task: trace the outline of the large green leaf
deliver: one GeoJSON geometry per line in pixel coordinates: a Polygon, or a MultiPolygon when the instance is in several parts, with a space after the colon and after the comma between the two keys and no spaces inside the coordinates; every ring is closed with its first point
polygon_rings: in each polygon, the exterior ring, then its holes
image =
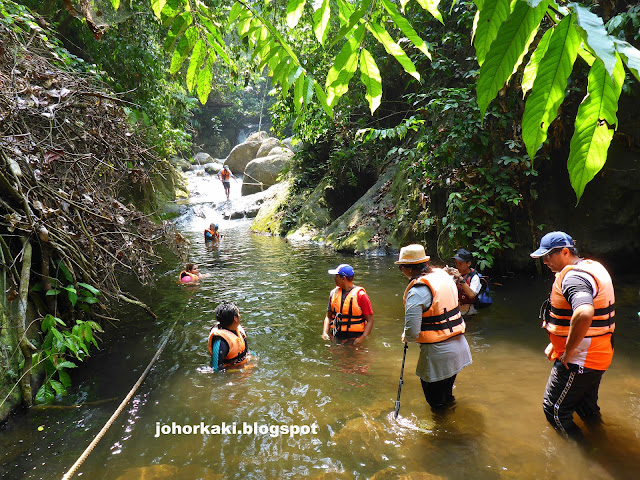
{"type": "Polygon", "coordinates": [[[429,12],[432,16],[438,20],[443,24],[444,24],[441,13],[439,12],[438,7],[440,0],[417,0],[417,1],[423,9],[429,12]]]}
{"type": "Polygon", "coordinates": [[[317,39],[323,46],[326,39],[327,33],[327,28],[329,24],[330,14],[331,16],[329,0],[322,0],[322,2],[317,10],[313,13],[314,33],[317,39]]]}
{"type": "Polygon", "coordinates": [[[286,12],[286,22],[289,28],[293,28],[297,25],[299,21],[302,16],[306,0],[289,0],[287,5],[286,12]]]}
{"type": "Polygon", "coordinates": [[[199,39],[194,46],[187,71],[186,82],[188,91],[192,92],[195,87],[198,77],[198,73],[203,63],[204,63],[206,51],[204,39],[199,39]]]}
{"type": "Polygon", "coordinates": [[[196,91],[198,98],[202,105],[206,103],[210,92],[212,88],[213,72],[213,68],[215,57],[213,54],[209,54],[203,68],[198,73],[197,86],[196,91]]]}
{"type": "Polygon", "coordinates": [[[381,0],[383,5],[396,25],[415,46],[431,60],[431,55],[425,42],[416,32],[414,29],[404,16],[400,14],[395,4],[388,0],[381,0]]]}
{"type": "Polygon", "coordinates": [[[588,182],[592,180],[606,162],[607,152],[617,124],[617,116],[618,102],[625,76],[624,69],[621,59],[617,61],[612,80],[601,59],[596,59],[589,73],[587,94],[578,108],[575,124],[575,129],[570,146],[570,153],[567,165],[572,186],[579,201],[588,182]]]}
{"type": "Polygon", "coordinates": [[[370,106],[371,114],[373,114],[380,105],[382,96],[382,87],[380,71],[373,57],[367,49],[362,48],[360,56],[360,62],[361,80],[366,88],[366,98],[370,106]]]}
{"type": "Polygon", "coordinates": [[[420,74],[418,73],[414,64],[409,58],[401,47],[396,43],[393,40],[383,26],[375,22],[369,22],[366,27],[383,46],[387,52],[395,58],[401,65],[406,72],[415,78],[420,82],[420,74]]]}
{"type": "Polygon", "coordinates": [[[627,42],[622,40],[614,39],[615,46],[617,51],[633,75],[640,81],[640,52],[634,47],[627,42]]]}
{"type": "Polygon", "coordinates": [[[556,26],[549,42],[548,48],[539,66],[537,75],[531,93],[526,102],[522,123],[522,135],[529,157],[533,159],[537,151],[547,138],[547,131],[550,124],[557,116],[558,109],[564,99],[568,79],[572,71],[577,55],[581,39],[574,25],[574,16],[568,15],[556,26]]]}
{"type": "Polygon", "coordinates": [[[305,76],[299,76],[296,81],[294,88],[294,105],[295,111],[299,114],[301,111],[304,104],[304,98],[305,76]]]}
{"type": "Polygon", "coordinates": [[[357,69],[359,55],[358,50],[364,36],[364,25],[360,25],[353,34],[343,46],[336,58],[334,64],[329,71],[326,80],[327,100],[331,106],[334,106],[338,99],[348,91],[348,84],[357,69]]]}
{"type": "Polygon", "coordinates": [[[188,12],[184,12],[177,16],[176,16],[166,37],[165,36],[164,47],[165,51],[170,51],[174,49],[175,43],[178,37],[183,34],[193,21],[193,18],[188,12]]]}
{"type": "Polygon", "coordinates": [[[324,91],[320,85],[314,80],[313,83],[313,87],[321,107],[322,107],[325,112],[329,117],[333,118],[333,111],[330,105],[327,101],[327,98],[324,91]]]}
{"type": "Polygon", "coordinates": [[[186,31],[179,41],[172,57],[170,67],[170,74],[173,75],[178,72],[178,71],[194,46],[198,36],[197,30],[195,26],[191,26],[186,31]]]}
{"type": "Polygon", "coordinates": [[[539,25],[546,11],[547,5],[547,0],[544,1],[533,10],[526,2],[519,0],[510,16],[503,22],[481,68],[477,84],[477,98],[482,117],[488,106],[511,76],[522,60],[527,51],[528,47],[535,36],[539,25]]]}
{"type": "Polygon", "coordinates": [[[166,3],[166,0],[151,0],[151,7],[153,12],[155,16],[159,19],[161,18],[161,13],[166,3]]]}
{"type": "Polygon", "coordinates": [[[473,43],[476,50],[477,59],[479,65],[483,65],[487,52],[489,51],[491,44],[497,36],[500,26],[509,15],[511,11],[511,0],[485,0],[482,7],[479,11],[478,22],[473,43]]]}
{"type": "Polygon", "coordinates": [[[573,11],[576,17],[576,25],[582,30],[586,44],[592,49],[596,56],[602,60],[607,71],[612,76],[617,63],[615,48],[612,37],[609,36],[604,25],[602,18],[597,15],[592,13],[584,7],[576,3],[572,3],[568,5],[573,11]]]}
{"type": "Polygon", "coordinates": [[[551,36],[554,30],[553,28],[549,28],[544,34],[537,46],[523,72],[523,78],[521,82],[521,86],[523,93],[523,98],[532,87],[536,77],[539,65],[547,50],[551,36]]]}
{"type": "Polygon", "coordinates": [[[360,8],[355,11],[349,16],[348,20],[341,28],[336,35],[333,41],[330,46],[334,46],[341,40],[350,32],[352,31],[355,26],[362,18],[367,12],[371,6],[372,0],[363,0],[360,8]]]}

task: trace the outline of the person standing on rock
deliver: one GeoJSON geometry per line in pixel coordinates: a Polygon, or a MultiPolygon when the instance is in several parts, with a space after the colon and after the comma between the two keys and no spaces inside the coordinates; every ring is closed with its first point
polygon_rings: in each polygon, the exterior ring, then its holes
{"type": "Polygon", "coordinates": [[[453,387],[457,374],[465,367],[472,363],[470,349],[464,334],[466,327],[458,306],[458,290],[450,275],[443,270],[429,265],[430,257],[426,255],[424,247],[417,244],[402,247],[397,263],[401,272],[411,281],[404,292],[405,322],[402,342],[412,341],[420,344],[420,354],[415,374],[420,377],[423,390],[426,400],[434,412],[442,411],[454,404],[453,387]]]}
{"type": "Polygon", "coordinates": [[[615,297],[611,278],[605,267],[598,262],[579,257],[573,240],[566,232],[554,231],[542,237],[539,248],[529,255],[533,258],[542,258],[544,264],[556,274],[549,300],[544,303],[541,312],[544,327],[549,334],[550,342],[545,350],[546,357],[553,365],[544,394],[543,409],[549,423],[562,435],[577,440],[583,439],[583,433],[573,420],[573,412],[578,413],[588,427],[601,424],[600,408],[597,403],[601,378],[611,363],[613,355],[613,333],[615,329],[615,297]]]}
{"type": "Polygon", "coordinates": [[[322,338],[326,340],[331,340],[330,329],[333,337],[339,341],[353,339],[353,345],[359,345],[371,333],[374,322],[373,312],[370,300],[364,288],[353,285],[354,273],[353,267],[347,264],[341,264],[336,269],[328,270],[329,274],[333,275],[336,287],[331,291],[326,315],[324,320],[322,338]]]}
{"type": "Polygon", "coordinates": [[[233,178],[237,183],[237,179],[229,169],[228,165],[224,165],[222,170],[218,173],[218,177],[222,182],[225,192],[228,201],[230,194],[230,179],[233,178]]]}

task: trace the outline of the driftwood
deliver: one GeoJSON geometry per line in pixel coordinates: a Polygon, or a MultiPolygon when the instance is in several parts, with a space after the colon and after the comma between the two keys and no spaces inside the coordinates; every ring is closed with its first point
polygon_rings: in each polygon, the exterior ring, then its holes
{"type": "Polygon", "coordinates": [[[30,407],[32,405],[31,378],[32,355],[36,350],[35,346],[30,342],[26,336],[26,321],[27,299],[29,289],[30,273],[32,254],[32,248],[27,238],[23,239],[22,265],[19,292],[18,314],[14,321],[14,326],[16,330],[19,341],[20,348],[24,357],[24,361],[23,374],[20,381],[23,401],[25,405],[30,407]]]}

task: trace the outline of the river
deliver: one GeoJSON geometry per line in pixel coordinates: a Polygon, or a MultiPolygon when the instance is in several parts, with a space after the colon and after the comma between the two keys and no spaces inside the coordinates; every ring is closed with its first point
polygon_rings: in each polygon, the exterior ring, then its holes
{"type": "MultiPolygon", "coordinates": [[[[250,220],[223,221],[219,214],[222,208],[203,203],[205,217],[187,216],[180,225],[191,242],[191,257],[209,277],[196,285],[176,285],[175,279],[182,265],[165,265],[154,288],[139,291],[159,317],[156,321],[139,310],[125,309],[117,328],[110,327],[110,339],[75,373],[73,393],[59,402],[66,405],[89,403],[79,408],[37,408],[26,414],[16,414],[0,430],[0,473],[5,479],[60,479],[100,430],[150,361],[164,336],[178,320],[167,346],[136,395],[74,477],[94,479],[423,479],[633,479],[640,469],[640,358],[639,285],[637,278],[614,278],[617,297],[616,353],[611,368],[603,377],[599,398],[605,423],[603,430],[589,435],[589,448],[583,449],[560,438],[546,422],[540,403],[550,368],[542,351],[548,342],[536,316],[552,282],[549,272],[537,278],[522,275],[493,279],[493,305],[468,321],[467,334],[474,362],[460,373],[455,385],[456,407],[446,415],[435,417],[427,407],[415,370],[419,348],[415,343],[408,349],[399,420],[392,419],[402,359],[402,294],[407,282],[389,257],[357,257],[339,254],[318,245],[250,234],[250,220]],[[350,263],[356,271],[355,283],[364,286],[371,298],[376,318],[373,332],[360,348],[324,342],[320,337],[333,277],[326,272],[340,263],[350,263]],[[224,300],[238,303],[253,359],[245,370],[214,373],[208,365],[207,338],[215,307],[224,300]],[[201,231],[209,221],[217,221],[224,236],[218,245],[204,244],[201,231]],[[177,427],[206,425],[205,432],[177,434],[177,427]],[[280,435],[284,427],[299,427],[304,434],[280,435]],[[173,425],[174,434],[161,434],[173,425]]],[[[231,199],[237,199],[237,185],[231,199]]]]}

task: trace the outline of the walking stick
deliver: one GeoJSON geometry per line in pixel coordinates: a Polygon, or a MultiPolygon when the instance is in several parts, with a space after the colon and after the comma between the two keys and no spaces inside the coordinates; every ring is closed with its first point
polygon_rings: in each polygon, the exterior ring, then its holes
{"type": "Polygon", "coordinates": [[[401,369],[401,373],[399,381],[398,392],[397,399],[395,403],[394,419],[397,419],[399,412],[400,406],[400,402],[401,390],[403,383],[403,377],[406,355],[407,349],[409,344],[405,342],[404,349],[402,365],[401,369]]]}

